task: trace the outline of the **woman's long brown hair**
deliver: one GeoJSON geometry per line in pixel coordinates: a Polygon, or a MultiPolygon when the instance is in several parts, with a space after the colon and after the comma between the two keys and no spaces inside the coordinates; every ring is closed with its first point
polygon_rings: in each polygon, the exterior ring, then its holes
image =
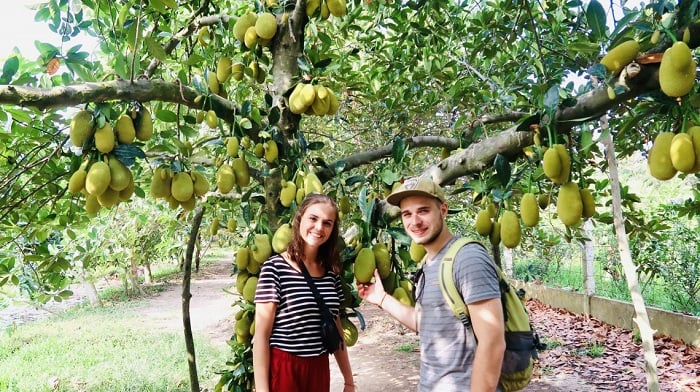
{"type": "Polygon", "coordinates": [[[335,211],[334,224],[330,235],[327,241],[320,246],[317,257],[327,271],[332,271],[337,274],[340,272],[340,253],[338,248],[339,222],[338,206],[333,199],[326,195],[317,193],[313,193],[306,196],[294,216],[292,227],[292,237],[287,247],[287,251],[293,261],[301,263],[304,258],[304,248],[305,242],[300,233],[300,226],[301,220],[306,211],[310,206],[321,203],[325,203],[331,205],[335,211]]]}

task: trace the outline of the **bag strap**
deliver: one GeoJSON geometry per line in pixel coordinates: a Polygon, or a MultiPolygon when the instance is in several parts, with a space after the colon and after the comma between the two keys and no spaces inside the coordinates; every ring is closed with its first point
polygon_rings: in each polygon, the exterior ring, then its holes
{"type": "Polygon", "coordinates": [[[323,313],[327,316],[330,316],[331,321],[335,319],[335,318],[330,310],[322,299],[310,275],[303,262],[298,262],[301,270],[311,290],[322,313],[323,313]]]}
{"type": "Polygon", "coordinates": [[[448,304],[457,318],[467,327],[471,327],[471,322],[467,305],[464,302],[454,283],[453,272],[453,266],[456,255],[461,248],[472,241],[461,237],[455,240],[450,246],[441,260],[439,270],[439,282],[442,293],[448,304]]]}

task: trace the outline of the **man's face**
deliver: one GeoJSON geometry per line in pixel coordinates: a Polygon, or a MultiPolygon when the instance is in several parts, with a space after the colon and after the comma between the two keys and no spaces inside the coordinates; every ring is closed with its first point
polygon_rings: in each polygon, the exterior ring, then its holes
{"type": "Polygon", "coordinates": [[[413,241],[419,244],[426,245],[431,243],[439,236],[443,229],[444,219],[447,209],[445,205],[435,198],[424,196],[410,196],[403,199],[400,203],[401,215],[403,224],[406,231],[413,241]]]}

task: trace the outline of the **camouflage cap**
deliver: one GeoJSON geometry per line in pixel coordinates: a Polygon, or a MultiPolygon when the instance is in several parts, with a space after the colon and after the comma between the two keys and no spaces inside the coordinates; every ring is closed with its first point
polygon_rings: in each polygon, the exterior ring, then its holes
{"type": "Polygon", "coordinates": [[[443,189],[429,178],[423,177],[416,177],[405,180],[404,183],[395,190],[387,197],[387,202],[398,207],[402,199],[411,196],[426,196],[435,198],[444,203],[445,201],[445,195],[443,189]]]}

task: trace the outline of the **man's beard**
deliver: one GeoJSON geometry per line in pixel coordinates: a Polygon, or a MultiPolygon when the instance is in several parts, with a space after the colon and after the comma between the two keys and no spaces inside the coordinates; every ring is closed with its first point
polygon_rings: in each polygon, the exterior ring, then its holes
{"type": "Polygon", "coordinates": [[[417,243],[422,245],[424,246],[429,245],[437,239],[441,233],[443,229],[443,226],[444,222],[440,221],[438,229],[427,239],[425,241],[417,242],[417,243]]]}

